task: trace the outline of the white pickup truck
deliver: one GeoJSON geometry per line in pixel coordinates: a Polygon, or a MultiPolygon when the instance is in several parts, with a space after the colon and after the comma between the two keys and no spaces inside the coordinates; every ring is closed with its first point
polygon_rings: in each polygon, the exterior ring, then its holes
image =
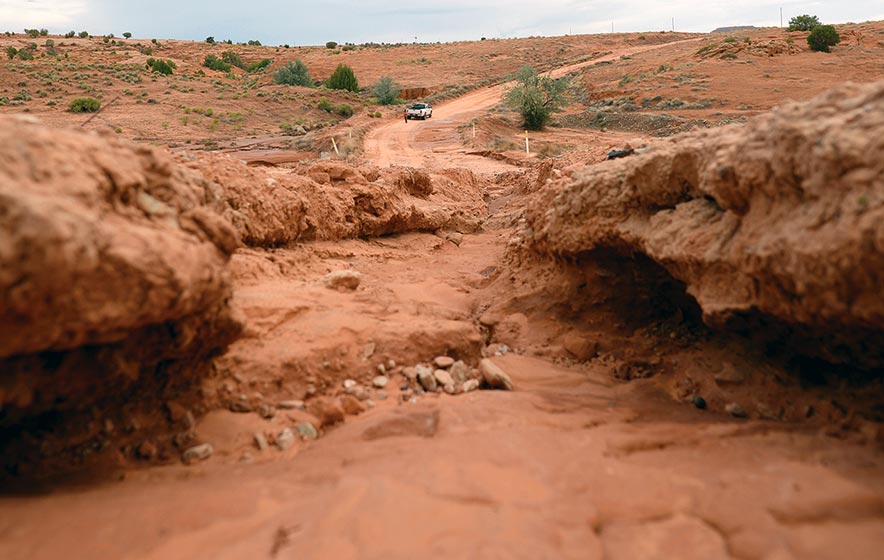
{"type": "Polygon", "coordinates": [[[426,103],[416,103],[406,108],[406,119],[426,119],[432,117],[432,107],[426,103]]]}

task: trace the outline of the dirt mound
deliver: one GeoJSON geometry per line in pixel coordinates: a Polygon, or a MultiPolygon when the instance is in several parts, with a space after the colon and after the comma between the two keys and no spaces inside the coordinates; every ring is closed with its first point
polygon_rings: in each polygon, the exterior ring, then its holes
{"type": "Polygon", "coordinates": [[[757,335],[765,331],[769,346],[864,368],[884,367],[884,302],[880,297],[884,252],[884,81],[869,86],[845,85],[806,103],[788,104],[743,126],[702,131],[656,144],[643,155],[584,168],[542,190],[528,206],[520,243],[542,254],[576,258],[603,251],[626,255],[645,255],[685,287],[700,306],[705,323],[757,335]]]}
{"type": "MultiPolygon", "coordinates": [[[[213,195],[162,151],[88,134],[54,131],[8,117],[0,122],[0,372],[0,447],[21,430],[51,430],[63,440],[65,430],[76,428],[58,415],[65,411],[86,411],[106,398],[127,395],[137,387],[146,391],[115,405],[116,415],[102,418],[121,426],[120,408],[180,388],[205,374],[210,359],[239,335],[240,325],[229,305],[232,290],[226,263],[239,243],[235,229],[204,205],[213,195]],[[38,418],[33,424],[20,424],[23,417],[38,418]]],[[[78,435],[84,442],[102,434],[87,429],[78,435]]],[[[99,407],[85,414],[103,414],[99,407]]]]}
{"type": "Polygon", "coordinates": [[[384,235],[409,231],[434,231],[445,227],[473,231],[488,210],[470,172],[466,171],[463,183],[453,184],[445,174],[432,176],[409,169],[382,169],[369,166],[357,167],[341,162],[321,162],[304,164],[292,170],[277,170],[249,167],[237,159],[217,154],[186,154],[179,156],[189,168],[203,176],[208,188],[224,200],[211,206],[235,227],[246,245],[260,247],[279,247],[296,241],[329,240],[384,235]]]}
{"type": "Polygon", "coordinates": [[[746,55],[758,57],[771,57],[783,55],[795,55],[801,53],[805,50],[790,37],[785,39],[776,38],[756,39],[746,37],[741,39],[729,38],[721,43],[714,43],[703,47],[696,54],[701,58],[736,58],[740,55],[746,55]]]}

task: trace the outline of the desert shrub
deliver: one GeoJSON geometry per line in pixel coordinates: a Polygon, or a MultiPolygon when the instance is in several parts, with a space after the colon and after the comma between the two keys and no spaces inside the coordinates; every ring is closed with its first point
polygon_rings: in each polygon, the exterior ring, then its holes
{"type": "Polygon", "coordinates": [[[250,73],[256,72],[262,70],[271,64],[273,60],[265,58],[259,61],[252,63],[248,65],[247,70],[250,73]]]}
{"type": "Polygon", "coordinates": [[[383,105],[389,105],[394,104],[399,96],[401,90],[398,85],[396,85],[392,77],[384,76],[379,79],[372,88],[373,95],[377,98],[379,103],[383,105]]]}
{"type": "Polygon", "coordinates": [[[46,48],[53,48],[55,45],[55,41],[51,39],[47,39],[44,44],[46,48]]]}
{"type": "Polygon", "coordinates": [[[289,61],[285,66],[280,67],[277,71],[273,73],[273,79],[276,84],[287,85],[292,85],[308,87],[312,87],[313,83],[307,66],[299,59],[293,62],[289,61]]]}
{"type": "Polygon", "coordinates": [[[342,47],[343,52],[344,51],[351,51],[355,50],[356,47],[353,45],[346,45],[342,47]]]}
{"type": "Polygon", "coordinates": [[[156,38],[152,38],[151,41],[151,43],[155,45],[159,45],[158,40],[156,38]]]}
{"type": "Polygon", "coordinates": [[[130,32],[125,32],[121,35],[126,39],[128,39],[132,37],[132,33],[130,32]]]}
{"type": "Polygon", "coordinates": [[[77,35],[81,38],[85,38],[84,39],[89,37],[89,33],[86,31],[82,31],[77,35]]]}
{"type": "Polygon", "coordinates": [[[208,68],[217,71],[225,72],[229,72],[231,68],[230,64],[220,59],[214,54],[209,54],[205,57],[203,65],[208,68]]]}
{"type": "Polygon", "coordinates": [[[40,30],[36,29],[24,29],[25,34],[33,38],[39,37],[40,35],[40,30]]]}
{"type": "Polygon", "coordinates": [[[720,56],[720,58],[726,60],[730,60],[737,59],[737,55],[734,53],[725,53],[720,56]]]}
{"type": "Polygon", "coordinates": [[[156,72],[165,75],[171,75],[177,66],[173,61],[169,60],[149,58],[147,61],[147,67],[151,69],[152,72],[156,72]]]}
{"type": "Polygon", "coordinates": [[[247,44],[250,46],[262,46],[262,43],[258,40],[249,40],[247,44]]]}
{"type": "Polygon", "coordinates": [[[48,36],[48,30],[44,28],[41,28],[39,31],[39,35],[42,36],[48,36]]]}
{"type": "Polygon", "coordinates": [[[221,56],[222,60],[227,63],[238,68],[245,69],[245,64],[242,60],[239,54],[233,51],[224,51],[221,56]]]}
{"type": "Polygon", "coordinates": [[[830,25],[819,25],[814,28],[806,39],[812,51],[823,52],[830,52],[830,47],[835,45],[840,42],[840,37],[835,28],[830,25]]]}
{"type": "Polygon", "coordinates": [[[63,36],[66,38],[73,38],[76,36],[76,32],[74,31],[69,31],[63,36]]]}
{"type": "Polygon", "coordinates": [[[788,31],[810,31],[821,24],[817,16],[805,15],[796,16],[790,19],[789,24],[788,31]]]}
{"type": "Polygon", "coordinates": [[[108,36],[104,36],[102,40],[106,44],[110,42],[110,38],[108,36]]]}
{"type": "Polygon", "coordinates": [[[17,55],[20,60],[29,61],[33,60],[34,56],[32,51],[28,49],[20,49],[17,55]]]}
{"type": "Polygon", "coordinates": [[[333,109],[332,105],[328,99],[323,97],[319,101],[317,105],[317,109],[323,110],[330,113],[333,109]]]}
{"type": "Polygon", "coordinates": [[[18,49],[12,46],[8,46],[6,50],[6,53],[9,59],[11,59],[15,58],[18,53],[18,49]]]}
{"type": "Polygon", "coordinates": [[[78,98],[73,100],[69,105],[69,111],[74,113],[97,112],[100,108],[100,101],[94,98],[88,97],[83,98],[78,98]]]}
{"type": "Polygon", "coordinates": [[[211,44],[215,44],[216,42],[214,37],[212,36],[210,36],[205,39],[205,41],[206,43],[211,44]]]}
{"type": "Polygon", "coordinates": [[[733,37],[728,37],[722,42],[729,43],[733,43],[737,42],[737,39],[733,37]]]}
{"type": "Polygon", "coordinates": [[[375,111],[373,115],[376,118],[380,118],[382,117],[382,113],[379,111],[375,111]]]}
{"type": "Polygon", "coordinates": [[[515,76],[516,84],[506,93],[506,102],[521,114],[525,128],[532,130],[540,130],[548,123],[553,112],[560,111],[567,103],[565,93],[569,86],[569,82],[566,78],[554,79],[549,76],[541,76],[533,68],[526,66],[519,70],[515,76]]]}
{"type": "Polygon", "coordinates": [[[349,117],[354,114],[354,110],[352,106],[348,104],[340,104],[335,108],[335,112],[340,115],[345,117],[349,117]]]}
{"type": "Polygon", "coordinates": [[[328,41],[326,44],[326,48],[330,49],[334,49],[337,47],[338,43],[334,41],[328,41]]]}
{"type": "Polygon", "coordinates": [[[326,86],[330,89],[345,90],[353,92],[357,92],[359,88],[357,79],[351,67],[344,64],[339,64],[336,69],[326,82],[326,86]]]}

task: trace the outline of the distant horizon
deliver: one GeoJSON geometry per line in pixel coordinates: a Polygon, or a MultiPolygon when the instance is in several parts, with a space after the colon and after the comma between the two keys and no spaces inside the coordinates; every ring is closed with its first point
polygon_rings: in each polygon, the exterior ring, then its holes
{"type": "Polygon", "coordinates": [[[395,0],[368,1],[334,0],[317,9],[313,3],[279,0],[253,0],[245,13],[241,3],[156,0],[149,5],[122,0],[0,0],[0,31],[22,33],[25,28],[44,28],[54,35],[84,31],[97,36],[130,32],[138,39],[202,41],[211,36],[217,41],[231,40],[236,43],[258,40],[265,45],[320,46],[331,40],[341,43],[386,43],[397,44],[475,41],[482,39],[502,39],[601,34],[622,33],[672,31],[682,32],[707,34],[717,28],[738,26],[779,27],[781,6],[784,26],[797,14],[817,15],[823,23],[841,24],[884,20],[884,8],[879,1],[859,0],[848,5],[830,0],[812,2],[748,0],[737,6],[723,0],[711,0],[701,7],[688,0],[657,2],[646,0],[615,5],[597,0],[547,0],[541,8],[534,1],[458,0],[427,6],[395,0]]]}

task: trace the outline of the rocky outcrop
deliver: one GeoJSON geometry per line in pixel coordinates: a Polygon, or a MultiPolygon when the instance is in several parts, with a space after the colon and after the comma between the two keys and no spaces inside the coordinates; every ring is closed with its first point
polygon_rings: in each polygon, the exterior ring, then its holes
{"type": "Polygon", "coordinates": [[[573,170],[535,195],[528,207],[519,243],[537,253],[571,258],[611,250],[625,256],[646,255],[682,283],[701,307],[706,324],[747,330],[771,329],[774,338],[797,341],[801,353],[867,368],[884,367],[884,193],[884,82],[868,85],[845,85],[805,103],[788,103],[746,125],[700,131],[656,143],[644,154],[573,170]]]}

